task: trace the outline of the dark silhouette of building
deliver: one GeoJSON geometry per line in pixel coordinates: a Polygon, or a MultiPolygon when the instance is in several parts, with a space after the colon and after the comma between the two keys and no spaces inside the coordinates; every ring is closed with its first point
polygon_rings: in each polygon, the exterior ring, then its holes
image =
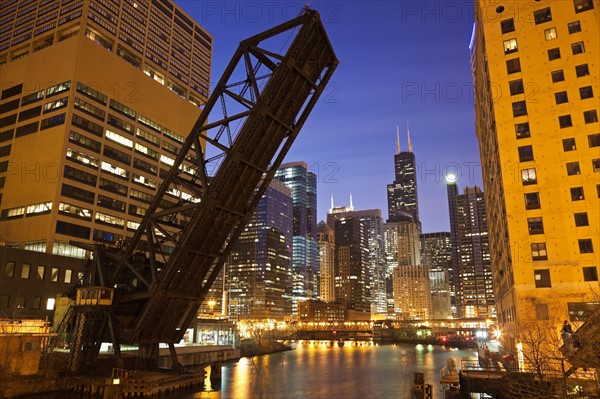
{"type": "Polygon", "coordinates": [[[348,311],[347,316],[348,320],[366,320],[370,319],[371,300],[370,285],[371,278],[369,265],[368,228],[359,216],[336,216],[330,213],[328,217],[328,225],[333,227],[335,235],[336,259],[335,294],[336,300],[344,303],[348,311]]]}
{"type": "Polygon", "coordinates": [[[272,319],[283,320],[285,316],[290,315],[292,310],[292,250],[293,206],[290,189],[278,180],[273,180],[262,197],[255,211],[232,249],[227,265],[229,272],[228,288],[229,298],[229,317],[237,320],[248,319],[272,319]]]}
{"type": "Polygon", "coordinates": [[[293,202],[293,252],[292,256],[293,274],[293,304],[292,313],[297,314],[297,303],[311,299],[317,299],[319,294],[318,286],[319,282],[319,252],[317,238],[317,179],[315,174],[309,171],[306,162],[292,162],[280,166],[274,177],[290,188],[293,202]]]}
{"type": "Polygon", "coordinates": [[[451,246],[450,232],[435,232],[433,233],[425,233],[420,235],[421,263],[428,267],[429,271],[431,295],[431,317],[434,319],[445,319],[452,315],[451,308],[452,300],[454,296],[452,273],[451,246]]]}
{"type": "Polygon", "coordinates": [[[479,187],[466,187],[463,194],[458,194],[458,187],[454,181],[448,181],[448,198],[451,226],[452,258],[454,275],[453,279],[456,292],[456,304],[458,317],[464,318],[477,317],[486,317],[492,314],[494,310],[494,302],[486,209],[484,199],[484,194],[479,187]]]}
{"type": "Polygon", "coordinates": [[[380,209],[355,210],[353,206],[351,196],[351,203],[350,207],[332,207],[328,216],[328,223],[332,226],[332,220],[340,220],[348,217],[357,218],[364,224],[366,229],[368,250],[366,267],[368,268],[369,278],[369,285],[371,309],[371,313],[383,314],[387,313],[385,272],[386,270],[385,264],[384,245],[383,239],[384,235],[382,214],[380,209]]]}

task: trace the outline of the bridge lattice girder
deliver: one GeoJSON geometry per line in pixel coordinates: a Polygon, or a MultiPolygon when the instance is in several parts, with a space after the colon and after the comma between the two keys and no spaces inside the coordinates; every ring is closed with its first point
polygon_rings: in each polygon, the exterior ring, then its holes
{"type": "Polygon", "coordinates": [[[281,25],[242,41],[164,179],[133,238],[124,244],[120,252],[105,251],[103,260],[90,283],[117,288],[113,310],[121,343],[148,344],[179,342],[220,270],[231,248],[270,182],[338,64],[337,59],[316,11],[306,10],[302,15],[281,25]],[[265,49],[269,42],[279,43],[297,27],[298,31],[285,53],[265,49]],[[243,75],[241,80],[234,80],[239,72],[243,75]]]}

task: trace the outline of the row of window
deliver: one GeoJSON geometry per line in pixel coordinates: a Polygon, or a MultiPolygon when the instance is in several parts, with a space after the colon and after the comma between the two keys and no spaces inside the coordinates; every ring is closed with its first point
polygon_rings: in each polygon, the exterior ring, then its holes
{"type": "MultiPolygon", "coordinates": [[[[534,280],[536,288],[550,288],[552,287],[550,271],[549,269],[541,269],[537,270],[534,270],[534,280]]],[[[584,281],[589,282],[598,282],[598,272],[596,266],[592,266],[588,267],[582,267],[583,277],[584,281]]]]}
{"type": "MultiPolygon", "coordinates": [[[[544,8],[534,11],[533,16],[536,25],[552,21],[552,16],[551,7],[544,8]]],[[[575,13],[579,13],[594,9],[594,5],[593,0],[573,0],[573,4],[575,13]]],[[[515,26],[513,18],[509,18],[501,21],[500,24],[501,32],[504,34],[509,33],[515,31],[515,26]]],[[[500,6],[495,10],[500,13],[504,11],[504,7],[500,6]]]]}
{"type": "MultiPolygon", "coordinates": [[[[33,297],[29,299],[23,296],[17,296],[15,304],[11,303],[11,299],[10,295],[6,295],[2,294],[4,295],[0,295],[0,309],[14,308],[16,310],[30,309],[34,310],[38,310],[42,309],[42,298],[38,297],[33,297]]],[[[54,310],[55,302],[55,298],[47,298],[45,302],[45,310],[49,311],[54,310]]]]}
{"type": "MultiPolygon", "coordinates": [[[[503,41],[504,54],[510,54],[518,51],[518,43],[516,38],[512,38],[503,41]]],[[[556,27],[553,27],[548,29],[544,30],[544,37],[546,41],[550,41],[558,38],[556,27]]],[[[569,34],[581,32],[581,26],[580,21],[575,21],[567,24],[569,34]]],[[[575,48],[574,49],[572,45],[573,54],[580,54],[578,53],[584,52],[583,49],[575,48]],[[574,51],[578,51],[577,53],[574,51]]],[[[583,44],[581,41],[580,43],[582,46],[583,44]]]]}
{"type": "Polygon", "coordinates": [[[17,271],[17,264],[13,261],[7,261],[3,271],[3,277],[8,278],[12,278],[18,276],[22,279],[48,280],[48,281],[57,283],[61,282],[69,284],[72,280],[73,271],[70,269],[63,269],[62,277],[61,275],[61,269],[57,267],[46,268],[48,267],[39,264],[36,268],[29,263],[22,263],[20,271],[17,271]]]}

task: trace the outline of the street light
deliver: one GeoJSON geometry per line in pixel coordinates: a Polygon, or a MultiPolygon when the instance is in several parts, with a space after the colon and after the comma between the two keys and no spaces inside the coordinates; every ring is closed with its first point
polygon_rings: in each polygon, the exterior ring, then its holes
{"type": "Polygon", "coordinates": [[[214,300],[209,300],[207,303],[209,307],[209,315],[211,315],[211,317],[214,313],[214,308],[216,304],[216,301],[214,300]]]}

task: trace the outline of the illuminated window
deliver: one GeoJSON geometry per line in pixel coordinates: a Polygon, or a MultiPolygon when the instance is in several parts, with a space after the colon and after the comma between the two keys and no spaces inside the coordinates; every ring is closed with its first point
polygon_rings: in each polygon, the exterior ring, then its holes
{"type": "Polygon", "coordinates": [[[523,185],[528,185],[535,184],[537,183],[537,179],[536,170],[535,168],[529,168],[521,170],[522,180],[523,185]]]}
{"type": "Polygon", "coordinates": [[[554,28],[546,29],[544,32],[545,40],[548,41],[553,40],[557,38],[556,28],[552,27],[554,28]]]}
{"type": "Polygon", "coordinates": [[[54,282],[58,282],[59,278],[59,268],[53,267],[51,270],[51,281],[54,282]]]}
{"type": "MultiPolygon", "coordinates": [[[[55,299],[53,298],[49,298],[47,299],[46,310],[54,310],[55,304],[55,299]]],[[[70,280],[69,278],[69,282],[70,284],[70,280]]]]}
{"type": "Polygon", "coordinates": [[[517,40],[513,38],[514,39],[505,40],[503,43],[504,49],[504,53],[507,54],[513,53],[517,51],[518,51],[517,42],[517,40]]]}
{"type": "Polygon", "coordinates": [[[24,263],[22,264],[21,277],[23,279],[29,279],[30,275],[31,264],[24,263]]]}
{"type": "Polygon", "coordinates": [[[60,202],[59,205],[59,214],[61,214],[86,220],[91,220],[92,211],[78,206],[60,202]]]}
{"type": "Polygon", "coordinates": [[[547,256],[546,243],[533,243],[532,242],[531,247],[532,260],[537,261],[544,260],[548,260],[547,256]]]}
{"type": "Polygon", "coordinates": [[[71,283],[72,279],[72,270],[66,268],[64,278],[64,283],[71,283]]]}
{"type": "Polygon", "coordinates": [[[39,266],[38,265],[36,274],[35,276],[37,280],[43,280],[45,276],[45,266],[39,266]]]}
{"type": "Polygon", "coordinates": [[[70,89],[70,81],[66,81],[50,87],[46,90],[46,97],[48,97],[61,93],[70,89]]]}
{"type": "Polygon", "coordinates": [[[25,213],[25,207],[16,207],[14,208],[6,209],[2,211],[0,218],[1,219],[6,219],[22,217],[25,213]]]}
{"type": "Polygon", "coordinates": [[[133,148],[133,140],[129,139],[114,132],[110,130],[106,129],[105,133],[105,137],[110,140],[128,148],[133,148]]]}
{"type": "Polygon", "coordinates": [[[99,212],[96,212],[95,216],[95,220],[98,224],[99,223],[116,226],[120,227],[124,227],[125,223],[125,220],[121,218],[99,212]]]}
{"type": "Polygon", "coordinates": [[[148,66],[149,65],[145,65],[144,68],[144,73],[148,76],[152,78],[159,83],[164,85],[164,76],[148,66]]]}

